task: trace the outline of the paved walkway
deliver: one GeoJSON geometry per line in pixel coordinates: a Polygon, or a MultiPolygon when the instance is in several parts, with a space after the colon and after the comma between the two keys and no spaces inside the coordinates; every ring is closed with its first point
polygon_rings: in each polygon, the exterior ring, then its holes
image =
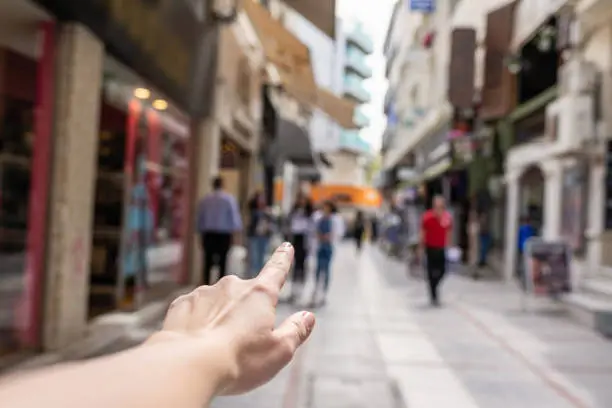
{"type": "MultiPolygon", "coordinates": [[[[286,370],[270,384],[246,396],[220,399],[213,404],[213,408],[372,408],[506,408],[527,407],[550,408],[609,408],[612,404],[612,343],[573,323],[559,307],[545,300],[530,302],[526,311],[516,288],[497,283],[474,282],[453,275],[444,283],[444,308],[434,309],[428,308],[423,281],[408,278],[402,265],[388,259],[375,249],[369,248],[359,256],[346,244],[338,250],[334,265],[332,286],[328,305],[318,312],[318,325],[311,340],[286,370]]],[[[279,319],[294,311],[282,305],[279,319]]]]}

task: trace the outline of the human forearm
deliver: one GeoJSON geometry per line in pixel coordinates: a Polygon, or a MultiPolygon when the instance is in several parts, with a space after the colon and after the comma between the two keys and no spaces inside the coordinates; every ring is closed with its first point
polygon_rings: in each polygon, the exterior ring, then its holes
{"type": "Polygon", "coordinates": [[[187,346],[183,343],[169,341],[157,344],[154,337],[151,343],[119,354],[86,362],[65,365],[32,374],[25,374],[11,378],[0,384],[0,401],[11,401],[12,408],[37,408],[43,406],[69,408],[80,408],[84,406],[91,408],[105,408],[109,407],[126,408],[164,407],[198,408],[208,405],[211,399],[221,391],[230,373],[229,366],[223,359],[223,346],[199,341],[187,346]],[[66,392],[65,384],[71,384],[71,392],[66,392]]]}

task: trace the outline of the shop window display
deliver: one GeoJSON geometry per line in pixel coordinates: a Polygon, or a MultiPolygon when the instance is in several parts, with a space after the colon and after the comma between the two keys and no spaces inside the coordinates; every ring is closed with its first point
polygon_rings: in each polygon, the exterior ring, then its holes
{"type": "Polygon", "coordinates": [[[128,113],[105,104],[102,111],[97,186],[94,248],[92,258],[92,288],[90,310],[92,316],[117,308],[130,309],[138,308],[148,301],[165,295],[169,289],[174,289],[180,281],[178,274],[182,248],[184,202],[187,183],[187,135],[169,131],[162,125],[161,114],[132,101],[128,113]]]}
{"type": "Polygon", "coordinates": [[[28,301],[25,275],[26,267],[26,254],[28,250],[28,209],[30,200],[35,126],[34,117],[38,62],[22,55],[6,49],[0,48],[3,60],[0,70],[0,296],[0,356],[20,349],[23,344],[22,332],[24,328],[22,313],[28,301]]]}

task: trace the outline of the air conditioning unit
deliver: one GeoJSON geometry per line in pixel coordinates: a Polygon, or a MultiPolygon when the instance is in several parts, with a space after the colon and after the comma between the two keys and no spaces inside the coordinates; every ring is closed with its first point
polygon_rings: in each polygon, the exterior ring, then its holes
{"type": "Polygon", "coordinates": [[[559,70],[560,80],[560,94],[562,95],[581,94],[593,92],[595,88],[597,79],[597,70],[593,64],[578,58],[574,58],[566,62],[559,70]]]}

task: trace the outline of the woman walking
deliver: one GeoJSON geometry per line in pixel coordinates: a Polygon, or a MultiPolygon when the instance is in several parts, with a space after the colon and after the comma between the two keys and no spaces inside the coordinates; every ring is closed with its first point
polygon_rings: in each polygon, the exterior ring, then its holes
{"type": "Polygon", "coordinates": [[[249,249],[248,255],[249,259],[249,278],[255,278],[264,265],[266,254],[268,250],[270,239],[272,233],[273,221],[272,217],[268,211],[264,195],[258,191],[249,202],[250,221],[247,229],[249,249]]]}
{"type": "Polygon", "coordinates": [[[317,219],[315,229],[317,240],[316,267],[316,280],[313,300],[313,304],[317,306],[325,304],[330,281],[331,265],[333,254],[334,241],[336,241],[338,232],[338,223],[335,219],[335,206],[330,201],[323,204],[321,214],[317,219]]]}
{"type": "Polygon", "coordinates": [[[309,199],[303,194],[299,194],[296,200],[296,203],[289,216],[289,225],[290,239],[295,249],[294,268],[292,278],[292,300],[298,300],[305,282],[306,272],[306,260],[308,256],[309,242],[309,238],[312,227],[313,206],[309,199]]]}

